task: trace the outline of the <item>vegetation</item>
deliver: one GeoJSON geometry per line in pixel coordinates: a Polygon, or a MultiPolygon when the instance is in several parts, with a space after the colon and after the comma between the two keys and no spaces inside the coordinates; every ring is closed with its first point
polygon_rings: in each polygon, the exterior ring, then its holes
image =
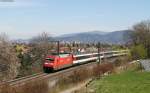
{"type": "Polygon", "coordinates": [[[150,58],[150,51],[149,53],[150,49],[150,37],[149,39],[150,35],[150,22],[148,19],[147,21],[143,21],[134,25],[131,33],[128,33],[126,36],[127,39],[128,37],[128,42],[126,42],[130,45],[132,45],[131,52],[131,53],[133,57],[133,59],[145,58],[149,57],[147,58],[150,58]]]}
{"type": "Polygon", "coordinates": [[[112,66],[114,66],[110,63],[105,63],[105,64],[94,66],[94,67],[89,69],[88,67],[85,67],[78,69],[67,75],[63,75],[58,78],[58,80],[55,85],[56,86],[50,85],[49,86],[48,80],[39,80],[37,83],[37,80],[33,81],[30,81],[19,87],[13,88],[7,84],[4,86],[0,87],[0,93],[58,93],[63,90],[71,86],[73,86],[90,78],[94,76],[93,75],[94,73],[95,77],[101,75],[106,72],[112,70],[112,66]],[[99,70],[98,66],[99,67],[101,68],[99,70]],[[97,68],[95,68],[96,66],[97,68]]]}
{"type": "Polygon", "coordinates": [[[48,84],[45,79],[45,81],[43,80],[39,80],[38,82],[34,81],[29,82],[24,85],[20,87],[13,87],[15,88],[8,86],[10,85],[6,84],[5,85],[0,87],[0,93],[49,93],[48,84]]]}
{"type": "MultiPolygon", "coordinates": [[[[117,71],[118,73],[114,73],[110,75],[102,77],[103,78],[97,79],[93,81],[88,85],[86,89],[89,89],[86,91],[92,91],[92,93],[148,93],[150,90],[149,84],[150,80],[149,77],[150,79],[150,72],[143,72],[141,66],[137,63],[133,63],[131,64],[121,65],[126,69],[120,69],[120,67],[118,71],[117,67],[115,72],[117,71]]],[[[81,92],[84,93],[86,92],[81,92]]]]}
{"type": "Polygon", "coordinates": [[[48,33],[43,32],[38,36],[34,37],[30,42],[29,44],[23,43],[17,43],[13,42],[13,43],[9,40],[6,34],[1,34],[0,37],[0,80],[15,79],[13,78],[20,77],[30,75],[34,73],[43,72],[42,65],[44,61],[45,56],[48,54],[50,49],[52,49],[51,45],[52,44],[48,41],[51,40],[50,35],[49,37],[48,33]]]}
{"type": "Polygon", "coordinates": [[[90,86],[95,89],[96,92],[94,93],[148,93],[150,90],[149,84],[150,80],[149,81],[150,75],[150,73],[148,72],[137,72],[131,71],[127,71],[120,74],[116,75],[111,75],[107,77],[102,78],[101,80],[97,80],[93,82],[92,82],[90,86]]]}
{"type": "Polygon", "coordinates": [[[130,51],[131,51],[131,52],[133,59],[142,59],[147,58],[147,52],[146,48],[142,45],[135,45],[137,46],[133,46],[130,51]]]}
{"type": "Polygon", "coordinates": [[[20,65],[18,59],[16,55],[15,49],[14,49],[12,44],[8,39],[6,34],[1,34],[0,37],[0,73],[1,75],[0,80],[5,80],[12,79],[17,76],[18,72],[18,68],[20,65]]]}
{"type": "Polygon", "coordinates": [[[18,56],[20,59],[21,63],[20,72],[19,76],[23,76],[30,75],[34,73],[42,72],[43,71],[42,66],[42,65],[44,61],[45,56],[47,55],[49,51],[52,47],[51,46],[51,42],[48,41],[51,40],[48,33],[44,32],[35,37],[31,39],[29,44],[27,45],[29,49],[26,51],[23,52],[25,53],[19,53],[19,56],[18,56]]]}

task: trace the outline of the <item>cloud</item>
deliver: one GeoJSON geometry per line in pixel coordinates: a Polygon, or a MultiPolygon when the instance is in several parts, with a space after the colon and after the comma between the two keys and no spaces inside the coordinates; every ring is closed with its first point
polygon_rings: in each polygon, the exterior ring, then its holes
{"type": "Polygon", "coordinates": [[[36,1],[38,0],[34,1],[36,0],[14,0],[14,2],[0,2],[0,8],[14,8],[12,7],[16,8],[17,6],[17,8],[22,7],[31,7],[42,6],[41,0],[36,1]]]}

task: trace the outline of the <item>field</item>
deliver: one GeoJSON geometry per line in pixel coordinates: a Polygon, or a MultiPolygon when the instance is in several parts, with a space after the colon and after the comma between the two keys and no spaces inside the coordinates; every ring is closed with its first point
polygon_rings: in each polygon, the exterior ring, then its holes
{"type": "Polygon", "coordinates": [[[107,77],[105,77],[101,79],[93,81],[89,86],[89,88],[95,90],[95,92],[93,93],[149,93],[150,89],[150,73],[148,72],[144,72],[130,71],[126,71],[124,72],[116,75],[111,75],[107,77]]]}

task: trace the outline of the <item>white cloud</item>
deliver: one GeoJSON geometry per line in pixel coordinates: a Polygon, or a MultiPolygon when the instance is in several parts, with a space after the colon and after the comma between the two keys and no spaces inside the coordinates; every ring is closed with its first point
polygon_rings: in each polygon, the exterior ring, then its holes
{"type": "Polygon", "coordinates": [[[35,0],[37,1],[33,0],[14,0],[14,2],[0,2],[0,9],[1,7],[4,8],[10,8],[8,7],[12,8],[15,7],[13,8],[20,7],[31,7],[42,6],[42,3],[38,2],[41,0],[35,0]]]}

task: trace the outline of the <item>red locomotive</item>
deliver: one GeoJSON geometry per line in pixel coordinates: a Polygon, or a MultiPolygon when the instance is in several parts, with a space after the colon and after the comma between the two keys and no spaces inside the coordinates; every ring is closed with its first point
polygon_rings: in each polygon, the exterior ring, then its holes
{"type": "Polygon", "coordinates": [[[60,53],[59,56],[56,52],[56,54],[54,53],[50,55],[48,55],[45,59],[45,61],[43,67],[45,72],[50,71],[57,70],[67,67],[71,66],[73,63],[73,59],[74,61],[73,55],[69,53],[60,53]]]}
{"type": "Polygon", "coordinates": [[[92,53],[86,54],[74,55],[70,53],[58,53],[60,54],[56,53],[52,53],[54,54],[48,55],[45,59],[45,61],[43,65],[43,68],[45,72],[53,71],[61,69],[72,66],[72,65],[79,64],[87,62],[93,61],[97,59],[98,59],[98,53],[92,53]]]}

